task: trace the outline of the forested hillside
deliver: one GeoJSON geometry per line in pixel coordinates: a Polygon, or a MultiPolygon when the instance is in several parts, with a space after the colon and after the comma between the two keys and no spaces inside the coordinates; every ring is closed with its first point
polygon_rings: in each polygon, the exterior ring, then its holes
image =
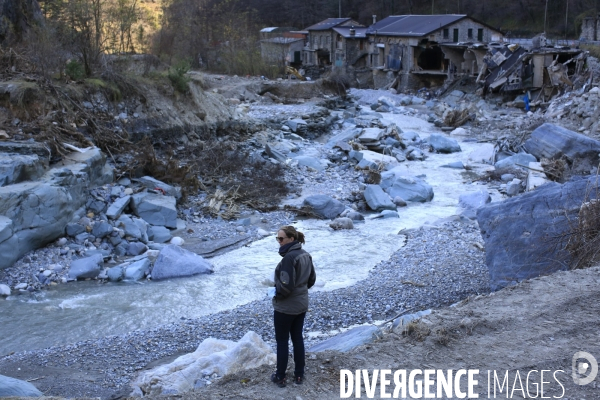
{"type": "Polygon", "coordinates": [[[329,17],[351,17],[365,25],[371,25],[374,14],[378,20],[390,15],[407,14],[456,13],[467,14],[505,32],[507,37],[531,37],[546,30],[548,38],[579,38],[581,19],[597,14],[598,0],[507,0],[502,2],[486,0],[430,0],[426,1],[406,0],[305,0],[301,1],[283,0],[38,0],[0,0],[0,40],[5,46],[18,42],[26,44],[23,53],[28,55],[39,71],[51,71],[68,60],[76,61],[78,65],[72,65],[72,77],[89,76],[101,65],[100,58],[103,54],[152,53],[170,64],[179,63],[225,73],[272,75],[269,66],[262,64],[258,50],[259,30],[267,26],[291,27],[301,29],[329,17]]]}

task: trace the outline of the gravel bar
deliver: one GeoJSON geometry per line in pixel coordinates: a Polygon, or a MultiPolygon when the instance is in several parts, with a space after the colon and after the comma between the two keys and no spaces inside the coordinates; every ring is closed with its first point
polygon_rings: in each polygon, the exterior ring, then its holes
{"type": "MultiPolygon", "coordinates": [[[[404,310],[416,311],[452,304],[468,297],[489,292],[489,276],[485,263],[485,253],[478,246],[482,241],[478,227],[472,222],[452,221],[441,225],[405,232],[407,243],[388,259],[375,266],[367,278],[350,287],[328,292],[313,292],[310,296],[310,307],[305,324],[305,332],[315,333],[307,337],[307,348],[345,328],[357,324],[371,323],[392,318],[404,310]]],[[[274,334],[272,324],[272,308],[269,299],[252,302],[234,309],[196,319],[186,319],[151,330],[131,332],[122,336],[110,336],[69,345],[12,354],[0,359],[0,375],[20,368],[59,372],[52,379],[40,380],[35,384],[48,396],[116,398],[131,393],[129,382],[135,378],[137,371],[172,360],[175,356],[194,351],[200,342],[209,337],[221,339],[238,340],[249,330],[253,330],[274,347],[274,334]]],[[[345,266],[340,266],[341,274],[345,266]]]]}

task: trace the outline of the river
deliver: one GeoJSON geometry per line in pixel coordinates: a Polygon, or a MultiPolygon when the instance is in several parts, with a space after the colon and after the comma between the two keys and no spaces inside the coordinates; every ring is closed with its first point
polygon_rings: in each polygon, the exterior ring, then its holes
{"type": "MultiPolygon", "coordinates": [[[[134,283],[100,283],[96,281],[79,282],[55,286],[36,294],[36,298],[24,296],[11,296],[0,304],[0,354],[38,349],[102,336],[123,334],[138,329],[148,329],[184,318],[193,318],[228,309],[265,297],[274,267],[280,258],[273,235],[209,260],[215,265],[215,274],[155,282],[149,281],[134,283]]],[[[300,220],[295,224],[308,238],[305,248],[312,254],[319,276],[319,283],[314,290],[327,291],[348,286],[368,276],[368,271],[381,261],[387,259],[404,244],[404,236],[397,233],[403,229],[416,228],[456,214],[459,194],[477,191],[483,186],[470,183],[465,171],[439,167],[450,162],[460,160],[467,164],[468,155],[480,145],[473,142],[461,142],[462,152],[449,155],[430,154],[425,161],[404,163],[407,172],[413,175],[426,175],[425,179],[434,189],[434,200],[428,203],[414,203],[399,210],[400,219],[372,219],[373,214],[368,214],[365,223],[358,223],[353,230],[331,232],[326,221],[312,220],[300,220]],[[344,266],[344,274],[339,273],[340,266],[344,266]]],[[[423,138],[437,130],[430,124],[418,118],[386,113],[385,118],[394,121],[401,129],[417,131],[423,138]]],[[[490,166],[479,165],[474,169],[486,169],[490,166]]]]}

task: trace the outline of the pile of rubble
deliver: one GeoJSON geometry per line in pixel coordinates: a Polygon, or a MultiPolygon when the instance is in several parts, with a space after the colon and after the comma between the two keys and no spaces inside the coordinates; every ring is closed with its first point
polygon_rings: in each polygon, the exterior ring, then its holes
{"type": "Polygon", "coordinates": [[[595,87],[586,92],[581,91],[567,93],[553,101],[546,110],[545,115],[548,120],[554,120],[570,126],[574,129],[586,135],[596,137],[600,136],[600,88],[595,87]]]}

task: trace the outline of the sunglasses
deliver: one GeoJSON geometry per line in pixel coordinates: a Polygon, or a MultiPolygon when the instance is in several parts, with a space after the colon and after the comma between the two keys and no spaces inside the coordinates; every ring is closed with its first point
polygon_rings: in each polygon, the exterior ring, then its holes
{"type": "Polygon", "coordinates": [[[275,239],[279,242],[281,243],[284,239],[287,239],[284,237],[276,237],[275,239]]]}

